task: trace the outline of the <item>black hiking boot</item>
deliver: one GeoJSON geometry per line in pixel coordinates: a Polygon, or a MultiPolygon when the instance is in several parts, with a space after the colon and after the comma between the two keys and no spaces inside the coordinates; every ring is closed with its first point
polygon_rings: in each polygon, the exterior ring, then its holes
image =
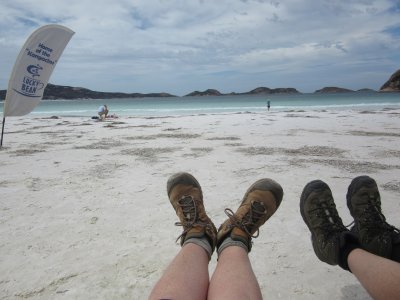
{"type": "Polygon", "coordinates": [[[375,180],[367,176],[359,176],[352,180],[346,196],[347,200],[347,205],[354,220],[354,225],[351,229],[358,237],[362,247],[366,250],[374,254],[387,258],[392,258],[393,246],[393,242],[400,243],[400,237],[399,230],[386,222],[386,219],[382,212],[380,194],[375,180]]]}
{"type": "Polygon", "coordinates": [[[320,260],[331,265],[340,265],[344,270],[349,270],[347,262],[347,257],[352,250],[359,247],[359,243],[355,235],[350,232],[344,225],[337,211],[331,191],[327,184],[320,180],[316,180],[308,183],[303,190],[300,200],[300,210],[304,221],[311,232],[312,245],[315,253],[320,260]]]}

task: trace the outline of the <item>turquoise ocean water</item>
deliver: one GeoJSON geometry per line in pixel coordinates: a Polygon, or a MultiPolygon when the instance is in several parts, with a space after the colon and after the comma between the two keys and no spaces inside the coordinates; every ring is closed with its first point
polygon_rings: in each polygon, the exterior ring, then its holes
{"type": "MultiPolygon", "coordinates": [[[[356,110],[394,108],[400,108],[400,93],[380,93],[369,93],[312,94],[248,96],[217,96],[195,97],[151,98],[84,100],[42,100],[31,114],[34,116],[83,116],[87,117],[96,116],[98,107],[103,104],[107,104],[112,115],[114,113],[119,116],[157,116],[203,114],[218,113],[257,112],[261,112],[266,111],[267,100],[271,102],[271,111],[306,110],[356,110]]],[[[4,102],[0,102],[0,111],[2,114],[4,102]]]]}

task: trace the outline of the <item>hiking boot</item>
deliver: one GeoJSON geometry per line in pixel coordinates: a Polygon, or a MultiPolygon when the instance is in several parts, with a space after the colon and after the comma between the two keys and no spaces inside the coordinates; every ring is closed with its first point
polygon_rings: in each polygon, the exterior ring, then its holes
{"type": "Polygon", "coordinates": [[[202,191],[199,183],[193,176],[187,173],[178,173],[173,175],[168,179],[167,186],[167,190],[170,201],[175,210],[180,222],[174,224],[178,226],[183,226],[183,233],[176,239],[181,241],[181,247],[188,239],[195,238],[206,238],[211,246],[211,250],[210,257],[216,246],[216,237],[217,233],[216,228],[213,223],[207,215],[204,208],[202,191]]]}
{"type": "Polygon", "coordinates": [[[359,243],[357,239],[344,225],[337,211],[331,191],[327,184],[320,180],[315,180],[308,183],[303,190],[300,200],[300,211],[303,219],[311,232],[312,245],[315,253],[320,260],[331,265],[339,265],[348,271],[347,257],[351,250],[359,247],[359,243]]]}
{"type": "MultiPolygon", "coordinates": [[[[282,187],[276,182],[270,179],[261,179],[256,182],[247,190],[239,207],[235,214],[231,209],[225,209],[228,219],[219,227],[217,238],[217,244],[219,249],[224,240],[229,237],[237,244],[236,242],[242,242],[246,247],[248,252],[250,252],[252,246],[251,239],[259,236],[259,227],[265,223],[275,212],[280,205],[283,195],[282,187]]],[[[223,250],[220,248],[219,252],[223,250]]]]}
{"type": "Polygon", "coordinates": [[[380,194],[375,180],[367,176],[359,176],[352,180],[346,196],[347,201],[347,205],[354,220],[354,225],[351,230],[358,236],[361,244],[364,249],[374,254],[391,259],[392,254],[393,240],[395,239],[399,240],[399,230],[387,223],[381,209],[381,205],[380,194]]]}

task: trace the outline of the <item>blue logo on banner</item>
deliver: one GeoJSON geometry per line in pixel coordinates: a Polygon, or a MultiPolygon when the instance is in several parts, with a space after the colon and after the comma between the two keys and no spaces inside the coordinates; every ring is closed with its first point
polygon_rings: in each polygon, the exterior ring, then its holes
{"type": "Polygon", "coordinates": [[[44,69],[38,64],[36,65],[29,65],[27,68],[28,73],[31,74],[31,77],[27,76],[24,76],[21,86],[19,90],[13,89],[18,93],[28,97],[40,97],[42,96],[36,95],[36,92],[44,88],[44,83],[39,80],[40,79],[35,79],[35,77],[40,77],[39,71],[44,69]]]}
{"type": "Polygon", "coordinates": [[[33,78],[36,76],[40,76],[39,71],[43,69],[40,65],[36,64],[38,65],[30,65],[27,67],[27,71],[31,74],[33,78]]]}

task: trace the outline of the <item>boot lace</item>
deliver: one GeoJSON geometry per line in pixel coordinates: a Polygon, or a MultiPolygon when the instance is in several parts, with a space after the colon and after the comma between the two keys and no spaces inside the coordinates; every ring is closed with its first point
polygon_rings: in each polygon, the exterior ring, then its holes
{"type": "Polygon", "coordinates": [[[263,203],[255,201],[251,202],[251,207],[248,213],[241,219],[238,218],[230,208],[225,209],[225,214],[230,218],[231,224],[227,227],[232,228],[237,227],[244,231],[249,237],[253,238],[257,238],[259,235],[259,229],[258,227],[253,235],[251,232],[259,221],[266,215],[267,211],[263,203]]]}
{"type": "Polygon", "coordinates": [[[182,226],[184,229],[182,233],[176,240],[177,242],[181,237],[185,237],[188,232],[194,227],[202,227],[208,229],[212,229],[212,226],[208,223],[201,221],[199,218],[196,201],[191,195],[186,195],[178,200],[178,204],[181,208],[183,213],[184,218],[183,221],[174,223],[177,226],[182,226]]]}
{"type": "MultiPolygon", "coordinates": [[[[362,212],[360,219],[360,221],[366,229],[381,229],[385,231],[391,232],[395,232],[400,233],[400,230],[394,226],[387,223],[386,219],[377,203],[377,199],[374,197],[369,197],[365,203],[365,207],[362,212]]],[[[345,227],[349,227],[355,223],[354,221],[345,227]]]]}
{"type": "Polygon", "coordinates": [[[343,230],[347,230],[343,224],[341,219],[338,213],[335,205],[332,198],[327,200],[318,202],[317,207],[309,212],[315,212],[315,215],[323,220],[316,228],[321,229],[329,235],[335,234],[337,232],[342,232],[343,230]]]}

